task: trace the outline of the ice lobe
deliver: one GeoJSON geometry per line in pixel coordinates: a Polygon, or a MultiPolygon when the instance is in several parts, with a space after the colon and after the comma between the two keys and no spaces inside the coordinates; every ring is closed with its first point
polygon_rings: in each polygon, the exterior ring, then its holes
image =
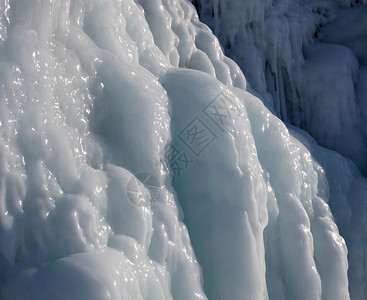
{"type": "MultiPolygon", "coordinates": [[[[327,202],[334,205],[352,246],[362,241],[356,230],[363,223],[351,224],[351,214],[358,210],[349,203],[350,194],[342,195],[332,191],[340,185],[339,178],[328,174],[328,158],[321,159],[325,152],[304,138],[304,133],[290,134],[284,124],[267,109],[257,97],[246,91],[246,79],[236,64],[224,55],[218,41],[207,26],[200,22],[193,6],[187,1],[78,0],[68,1],[12,1],[0,1],[1,22],[0,129],[0,294],[2,299],[184,299],[348,299],[347,248],[334,221],[327,202]],[[314,161],[307,147],[316,149],[322,163],[314,161]]],[[[338,171],[348,179],[348,188],[358,175],[340,156],[332,160],[341,166],[338,171]]],[[[363,269],[353,260],[358,273],[350,275],[359,294],[363,296],[363,269]]],[[[365,190],[363,178],[355,189],[356,194],[365,190]]],[[[365,255],[354,246],[355,258],[365,255]]]]}
{"type": "MultiPolygon", "coordinates": [[[[190,71],[168,73],[164,85],[172,102],[172,118],[176,121],[172,132],[185,126],[188,120],[197,117],[204,122],[206,114],[198,114],[218,93],[228,93],[233,108],[240,109],[241,113],[224,122],[223,131],[215,131],[218,137],[199,158],[173,183],[185,214],[185,219],[197,257],[203,268],[204,287],[210,299],[264,299],[268,298],[283,299],[345,299],[349,297],[348,290],[346,248],[344,241],[339,235],[324,197],[318,189],[318,184],[325,184],[321,167],[315,163],[303,145],[289,135],[285,126],[262,105],[259,100],[244,91],[236,90],[230,91],[215,85],[215,81],[190,71]],[[204,86],[212,86],[206,98],[200,91],[204,86]]],[[[183,147],[182,141],[174,140],[178,147],[183,147]]]]}

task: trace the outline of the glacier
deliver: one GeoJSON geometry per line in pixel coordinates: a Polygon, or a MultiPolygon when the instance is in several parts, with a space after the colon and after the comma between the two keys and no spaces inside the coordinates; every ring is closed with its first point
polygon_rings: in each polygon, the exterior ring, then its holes
{"type": "Polygon", "coordinates": [[[356,53],[364,45],[363,30],[341,35],[335,34],[345,25],[338,14],[349,17],[356,29],[366,6],[346,8],[347,2],[320,2],[318,10],[314,1],[249,1],[127,0],[1,0],[0,5],[0,86],[0,299],[212,299],[365,299],[367,295],[366,254],[367,181],[363,176],[364,118],[354,116],[364,104],[339,106],[346,99],[362,102],[365,88],[364,51],[356,53]],[[318,25],[320,16],[332,20],[323,26],[324,42],[307,39],[318,25]],[[334,75],[336,90],[323,91],[324,70],[329,66],[334,75]],[[332,97],[344,88],[345,92],[332,108],[339,119],[323,113],[332,97]],[[298,101],[315,113],[291,114],[298,101]],[[320,138],[330,129],[331,141],[346,148],[333,147],[320,138]],[[346,130],[341,138],[329,125],[334,122],[346,130]],[[278,56],[293,60],[292,65],[280,66],[278,56]],[[308,74],[321,76],[314,82],[301,81],[308,74]],[[339,49],[334,56],[327,56],[329,44],[339,49]],[[352,143],[360,145],[355,155],[348,155],[352,143]],[[269,89],[274,79],[282,89],[269,89]],[[326,10],[334,17],[322,16],[326,10]],[[285,99],[295,101],[285,106],[285,99]],[[281,35],[287,29],[291,35],[281,35]]]}

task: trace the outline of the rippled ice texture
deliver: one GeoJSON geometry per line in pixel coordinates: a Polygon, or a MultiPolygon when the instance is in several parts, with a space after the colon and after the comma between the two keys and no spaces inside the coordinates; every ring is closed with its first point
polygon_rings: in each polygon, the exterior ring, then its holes
{"type": "Polygon", "coordinates": [[[183,0],[71,0],[67,1],[1,0],[0,5],[1,18],[0,29],[1,52],[0,59],[0,291],[1,299],[331,299],[349,299],[348,281],[356,299],[363,299],[366,290],[363,263],[365,255],[362,242],[366,234],[364,217],[367,185],[354,166],[336,153],[322,149],[299,129],[289,130],[251,93],[244,76],[235,63],[223,55],[219,42],[207,27],[200,22],[192,4],[183,0]],[[349,257],[349,280],[347,275],[349,257]]]}

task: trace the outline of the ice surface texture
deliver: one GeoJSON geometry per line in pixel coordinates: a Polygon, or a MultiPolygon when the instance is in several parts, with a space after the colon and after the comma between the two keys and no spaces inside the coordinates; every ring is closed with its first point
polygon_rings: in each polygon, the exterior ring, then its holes
{"type": "Polygon", "coordinates": [[[202,20],[209,24],[219,38],[227,54],[239,64],[250,84],[259,94],[265,105],[284,121],[289,122],[308,131],[321,145],[337,151],[352,159],[366,176],[367,171],[366,97],[365,88],[367,84],[366,72],[367,26],[367,7],[362,0],[353,1],[315,0],[248,1],[239,0],[196,0],[202,20]]]}
{"type": "Polygon", "coordinates": [[[364,248],[360,247],[365,236],[364,209],[367,185],[354,166],[339,155],[323,149],[297,128],[291,131],[254,96],[238,66],[224,55],[217,39],[206,25],[200,23],[193,4],[183,0],[72,0],[68,1],[4,0],[0,2],[0,66],[0,299],[7,299],[279,299],[349,299],[348,281],[360,300],[365,294],[364,248]],[[339,232],[338,225],[347,242],[351,272],[348,280],[347,246],[339,232]],[[329,204],[337,221],[336,226],[329,204]]]}

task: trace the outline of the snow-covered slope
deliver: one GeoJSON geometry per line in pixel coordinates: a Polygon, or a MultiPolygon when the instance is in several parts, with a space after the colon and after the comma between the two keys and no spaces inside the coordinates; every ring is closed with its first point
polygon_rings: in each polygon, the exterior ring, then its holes
{"type": "Polygon", "coordinates": [[[239,67],[224,55],[218,41],[207,26],[200,22],[193,5],[185,0],[73,0],[67,1],[5,0],[0,3],[0,66],[0,291],[1,299],[290,299],[349,299],[348,283],[355,300],[366,296],[364,261],[366,182],[352,163],[336,153],[322,148],[298,128],[289,129],[254,95],[239,67]]]}

